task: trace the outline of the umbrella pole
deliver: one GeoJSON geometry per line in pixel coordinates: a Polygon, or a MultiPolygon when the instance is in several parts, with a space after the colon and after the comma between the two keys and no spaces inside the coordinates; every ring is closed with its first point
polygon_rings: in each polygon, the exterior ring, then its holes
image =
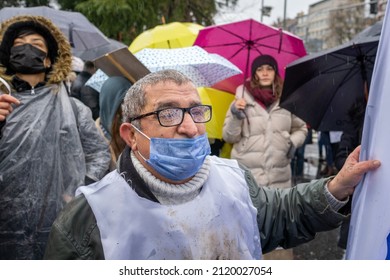
{"type": "MultiPolygon", "coordinates": [[[[250,55],[251,45],[249,44],[247,44],[247,50],[246,65],[245,69],[244,78],[243,84],[245,84],[245,82],[248,76],[249,59],[250,55]]],[[[244,96],[244,90],[245,86],[243,86],[242,94],[241,98],[245,97],[244,96]]]]}
{"type": "Polygon", "coordinates": [[[280,39],[279,42],[278,53],[280,53],[282,48],[283,35],[283,31],[280,27],[279,32],[280,39]]]}
{"type": "MultiPolygon", "coordinates": [[[[250,50],[251,47],[248,43],[247,45],[247,49],[248,49],[247,53],[246,64],[245,70],[244,77],[243,85],[241,93],[241,98],[244,98],[245,83],[248,72],[248,66],[249,62],[250,50]]],[[[247,121],[249,127],[250,123],[249,120],[245,111],[245,108],[244,110],[240,110],[245,117],[247,121]]]]}
{"type": "MultiPolygon", "coordinates": [[[[249,60],[251,45],[249,44],[247,44],[247,49],[248,49],[246,62],[246,66],[244,75],[243,88],[242,86],[241,98],[244,98],[244,94],[246,78],[248,74],[248,68],[249,60]]],[[[244,110],[241,110],[243,114],[244,115],[250,130],[250,123],[249,119],[244,108],[244,110]]]]}
{"type": "Polygon", "coordinates": [[[72,23],[69,24],[69,29],[68,33],[70,34],[68,34],[70,46],[73,48],[75,47],[73,37],[73,28],[74,24],[72,23]]]}
{"type": "Polygon", "coordinates": [[[364,96],[366,102],[367,104],[369,91],[367,79],[367,75],[365,63],[365,56],[363,55],[359,55],[357,58],[357,59],[360,63],[361,73],[363,82],[364,96]]]}

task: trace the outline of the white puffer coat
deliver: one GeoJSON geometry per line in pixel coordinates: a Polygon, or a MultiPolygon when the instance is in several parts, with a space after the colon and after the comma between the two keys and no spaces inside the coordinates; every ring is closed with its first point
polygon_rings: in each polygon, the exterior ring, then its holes
{"type": "Polygon", "coordinates": [[[268,111],[258,104],[252,96],[247,90],[243,90],[242,85],[237,88],[237,93],[241,98],[242,94],[247,103],[245,111],[247,118],[240,120],[228,109],[223,128],[223,139],[229,143],[233,143],[233,148],[231,154],[231,158],[236,159],[241,163],[250,169],[260,186],[265,186],[283,188],[291,187],[291,175],[290,160],[294,153],[295,149],[303,144],[307,134],[307,128],[305,122],[288,111],[280,107],[278,100],[271,105],[268,111]]]}

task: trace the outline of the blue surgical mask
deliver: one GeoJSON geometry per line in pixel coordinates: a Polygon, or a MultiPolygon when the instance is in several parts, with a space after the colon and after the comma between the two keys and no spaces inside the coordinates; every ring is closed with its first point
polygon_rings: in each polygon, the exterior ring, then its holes
{"type": "Polygon", "coordinates": [[[182,181],[195,175],[201,167],[207,155],[209,155],[211,151],[207,136],[206,134],[193,138],[178,139],[174,138],[150,138],[134,126],[133,126],[137,131],[150,140],[150,155],[149,159],[145,159],[138,151],[139,155],[155,170],[164,177],[174,181],[182,181]]]}

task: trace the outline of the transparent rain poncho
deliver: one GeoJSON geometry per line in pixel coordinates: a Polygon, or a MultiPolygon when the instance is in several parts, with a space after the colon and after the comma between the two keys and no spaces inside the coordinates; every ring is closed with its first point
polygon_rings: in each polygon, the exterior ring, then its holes
{"type": "Polygon", "coordinates": [[[32,259],[42,257],[46,241],[52,224],[57,215],[64,205],[63,194],[73,195],[77,187],[83,185],[86,176],[94,180],[102,178],[107,171],[110,158],[108,147],[105,141],[97,130],[88,108],[78,103],[76,112],[74,112],[71,102],[63,86],[51,85],[35,89],[35,93],[28,91],[11,93],[22,102],[7,118],[6,125],[2,130],[2,137],[0,141],[0,258],[13,258],[32,259]]]}

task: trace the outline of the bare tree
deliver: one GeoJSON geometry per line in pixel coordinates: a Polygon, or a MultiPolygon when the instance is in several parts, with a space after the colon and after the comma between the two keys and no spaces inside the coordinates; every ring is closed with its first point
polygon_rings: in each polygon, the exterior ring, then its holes
{"type": "Polygon", "coordinates": [[[338,8],[331,11],[329,19],[329,32],[325,39],[327,47],[330,48],[344,43],[350,40],[358,33],[364,29],[367,25],[367,18],[365,15],[365,7],[364,0],[351,0],[345,5],[340,5],[338,8]]]}

